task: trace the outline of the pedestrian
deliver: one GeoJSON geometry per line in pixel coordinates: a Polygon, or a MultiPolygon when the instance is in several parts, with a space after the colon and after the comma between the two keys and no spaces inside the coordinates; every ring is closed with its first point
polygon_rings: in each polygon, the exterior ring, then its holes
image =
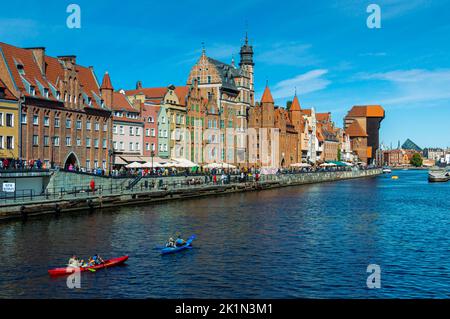
{"type": "Polygon", "coordinates": [[[95,183],[94,179],[91,179],[90,184],[90,188],[93,193],[94,195],[95,193],[95,183]]]}

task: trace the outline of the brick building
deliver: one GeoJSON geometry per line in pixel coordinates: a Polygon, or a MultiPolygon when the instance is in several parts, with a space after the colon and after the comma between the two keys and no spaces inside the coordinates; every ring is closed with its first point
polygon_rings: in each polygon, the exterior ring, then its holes
{"type": "Polygon", "coordinates": [[[344,120],[344,129],[350,136],[352,147],[359,159],[363,162],[370,164],[375,162],[376,155],[379,149],[379,132],[381,123],[385,116],[384,109],[379,105],[369,105],[365,106],[354,106],[347,114],[344,120]]]}
{"type": "Polygon", "coordinates": [[[75,56],[50,57],[45,54],[45,48],[34,48],[24,49],[12,46],[4,43],[0,43],[0,78],[15,95],[21,97],[20,103],[21,145],[19,157],[26,160],[35,160],[39,159],[49,166],[54,165],[66,168],[70,164],[83,168],[94,162],[106,171],[109,167],[109,150],[111,142],[112,119],[111,121],[110,101],[104,97],[106,91],[101,91],[92,67],[84,67],[77,64],[75,56]],[[99,147],[88,147],[87,142],[98,140],[99,147]]]}
{"type": "Polygon", "coordinates": [[[245,165],[246,161],[246,140],[243,136],[247,127],[247,109],[251,108],[254,104],[254,73],[253,50],[252,46],[248,42],[248,37],[246,37],[245,42],[241,48],[239,68],[235,66],[234,60],[229,64],[208,57],[204,49],[201,56],[190,72],[187,82],[188,86],[193,84],[193,80],[197,80],[202,96],[209,101],[214,98],[218,109],[219,122],[217,124],[220,131],[219,148],[219,162],[225,162],[238,165],[245,165]]]}

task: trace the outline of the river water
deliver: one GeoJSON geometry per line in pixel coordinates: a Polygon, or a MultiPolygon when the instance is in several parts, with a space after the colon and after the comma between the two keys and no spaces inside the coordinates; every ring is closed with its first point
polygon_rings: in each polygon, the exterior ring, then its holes
{"type": "Polygon", "coordinates": [[[293,187],[134,207],[119,208],[92,213],[79,213],[58,218],[44,217],[23,222],[0,223],[0,298],[446,298],[450,297],[450,183],[428,184],[426,171],[393,171],[400,179],[394,180],[388,175],[371,178],[293,187]],[[126,265],[81,275],[81,289],[68,289],[65,277],[53,279],[46,274],[49,268],[63,266],[73,252],[83,257],[97,253],[104,257],[131,256],[126,265]],[[194,249],[174,255],[160,256],[155,248],[176,232],[181,232],[186,238],[195,233],[194,249]],[[381,289],[367,289],[368,264],[378,264],[381,269],[381,289]]]}

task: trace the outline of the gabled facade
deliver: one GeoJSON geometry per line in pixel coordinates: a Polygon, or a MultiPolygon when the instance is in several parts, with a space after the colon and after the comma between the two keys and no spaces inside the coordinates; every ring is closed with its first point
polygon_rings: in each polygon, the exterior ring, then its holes
{"type": "Polygon", "coordinates": [[[247,110],[254,106],[254,73],[253,50],[246,37],[245,42],[240,51],[240,60],[239,67],[236,67],[234,60],[229,64],[208,57],[204,49],[198,61],[191,70],[187,82],[188,86],[193,84],[195,79],[197,81],[203,97],[208,101],[214,98],[219,110],[219,121],[220,137],[219,145],[220,151],[219,158],[219,162],[225,162],[242,166],[246,164],[247,139],[243,137],[247,127],[247,110]]]}
{"type": "Polygon", "coordinates": [[[34,48],[24,49],[12,46],[4,43],[0,43],[0,77],[12,93],[20,99],[20,157],[25,160],[35,160],[40,159],[48,167],[52,166],[67,167],[71,164],[75,167],[90,169],[99,168],[106,170],[110,167],[109,154],[112,124],[110,106],[109,101],[103,97],[93,69],[89,67],[84,67],[77,64],[75,56],[48,57],[45,53],[45,48],[34,48]],[[89,147],[86,142],[98,140],[98,147],[89,147]]]}

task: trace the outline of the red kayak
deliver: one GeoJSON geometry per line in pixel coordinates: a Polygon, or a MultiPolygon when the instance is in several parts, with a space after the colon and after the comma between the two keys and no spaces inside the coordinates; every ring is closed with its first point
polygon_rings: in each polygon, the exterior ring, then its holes
{"type": "MultiPolygon", "coordinates": [[[[80,272],[89,271],[87,270],[93,269],[91,270],[96,270],[109,267],[113,267],[124,263],[130,257],[126,256],[122,256],[124,257],[115,258],[107,260],[102,264],[97,265],[89,267],[80,267],[80,272]]],[[[62,276],[69,275],[74,272],[75,272],[76,268],[70,267],[66,267],[62,268],[57,268],[49,270],[48,271],[49,275],[52,276],[62,276]]]]}

